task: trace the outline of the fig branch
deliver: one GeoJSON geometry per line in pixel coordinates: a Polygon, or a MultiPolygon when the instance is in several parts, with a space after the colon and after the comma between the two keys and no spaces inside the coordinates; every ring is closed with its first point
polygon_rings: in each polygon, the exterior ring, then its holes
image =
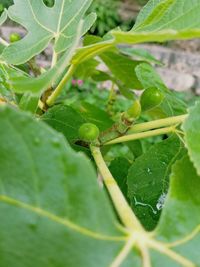
{"type": "Polygon", "coordinates": [[[184,114],[184,115],[177,116],[165,118],[163,119],[155,120],[138,124],[133,125],[129,130],[128,132],[129,134],[133,133],[146,131],[158,128],[160,128],[175,125],[183,123],[186,118],[187,118],[188,114],[184,114]]]}
{"type": "Polygon", "coordinates": [[[101,143],[104,145],[108,145],[126,142],[141,139],[169,133],[175,133],[179,131],[175,128],[179,125],[184,122],[188,115],[184,114],[185,115],[176,116],[158,120],[156,120],[144,123],[136,124],[130,127],[127,131],[125,135],[118,137],[117,136],[111,140],[106,140],[108,141],[101,143]],[[167,126],[169,127],[164,127],[167,126]]]}
{"type": "Polygon", "coordinates": [[[144,132],[137,133],[125,135],[121,137],[117,138],[103,144],[104,145],[110,145],[120,143],[136,140],[137,140],[150,137],[166,134],[171,133],[175,133],[176,129],[176,126],[171,126],[169,127],[162,128],[160,129],[152,130],[144,132]]]}
{"type": "MultiPolygon", "coordinates": [[[[67,83],[74,73],[76,69],[76,68],[80,62],[82,62],[95,56],[102,52],[107,50],[115,45],[115,41],[113,40],[111,40],[111,41],[107,43],[108,44],[102,47],[96,47],[88,53],[83,53],[83,56],[77,59],[76,60],[76,55],[72,60],[71,65],[68,70],[67,72],[52,94],[48,99],[46,103],[47,103],[48,106],[52,106],[59,95],[61,94],[62,90],[66,83],[67,83]]],[[[52,68],[56,63],[57,59],[57,55],[53,53],[52,60],[52,68]]]]}
{"type": "Polygon", "coordinates": [[[76,68],[76,65],[71,65],[68,70],[67,72],[61,81],[53,92],[47,100],[47,102],[46,102],[48,106],[52,106],[59,95],[60,95],[63,88],[68,81],[69,81],[73,74],[76,68]]]}
{"type": "Polygon", "coordinates": [[[52,60],[51,67],[52,68],[56,65],[58,57],[57,52],[56,54],[55,50],[53,50],[52,60]]]}
{"type": "Polygon", "coordinates": [[[127,228],[134,231],[141,231],[143,232],[144,230],[142,226],[137,218],[134,214],[132,210],[118,186],[117,183],[110,172],[104,160],[99,147],[98,147],[91,145],[90,148],[95,161],[101,175],[112,200],[115,207],[121,220],[126,227],[127,228]]]}

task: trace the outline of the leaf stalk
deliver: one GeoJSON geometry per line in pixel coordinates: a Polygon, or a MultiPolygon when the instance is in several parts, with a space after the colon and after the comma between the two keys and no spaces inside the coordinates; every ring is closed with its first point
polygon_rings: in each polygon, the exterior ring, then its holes
{"type": "Polygon", "coordinates": [[[170,126],[177,124],[183,123],[186,118],[187,118],[188,114],[183,114],[185,115],[176,116],[163,119],[158,120],[154,120],[149,122],[142,123],[133,125],[129,130],[128,132],[129,134],[133,133],[146,131],[154,129],[159,128],[170,126]]]}
{"type": "Polygon", "coordinates": [[[160,129],[152,130],[144,132],[136,133],[123,136],[112,140],[102,145],[110,145],[120,143],[136,140],[146,138],[155,136],[165,134],[171,133],[175,132],[175,126],[171,126],[169,127],[162,128],[160,129]]]}
{"type": "Polygon", "coordinates": [[[110,172],[103,158],[99,147],[96,147],[91,145],[90,148],[95,161],[98,168],[103,178],[103,180],[111,197],[111,198],[120,218],[124,225],[129,229],[133,231],[141,231],[143,232],[144,230],[142,226],[130,207],[121,191],[118,186],[117,183],[110,172]]]}
{"type": "Polygon", "coordinates": [[[67,81],[69,81],[73,74],[76,68],[76,65],[71,65],[68,70],[67,72],[60,82],[56,88],[47,100],[47,102],[46,102],[48,106],[52,106],[57,98],[60,94],[64,86],[66,85],[67,81]]]}

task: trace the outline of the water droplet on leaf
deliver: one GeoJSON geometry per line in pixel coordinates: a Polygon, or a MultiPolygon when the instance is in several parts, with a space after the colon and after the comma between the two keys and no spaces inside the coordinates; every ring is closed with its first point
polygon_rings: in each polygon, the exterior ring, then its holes
{"type": "Polygon", "coordinates": [[[166,193],[163,193],[159,198],[157,203],[156,206],[157,210],[160,210],[158,211],[162,210],[162,209],[164,206],[165,201],[166,197],[166,193]]]}

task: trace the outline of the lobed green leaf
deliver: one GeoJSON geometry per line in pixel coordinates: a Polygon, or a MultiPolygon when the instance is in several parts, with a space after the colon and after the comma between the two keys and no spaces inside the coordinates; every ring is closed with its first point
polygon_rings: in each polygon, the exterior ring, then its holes
{"type": "Polygon", "coordinates": [[[7,17],[7,11],[6,10],[1,14],[0,19],[0,25],[1,25],[6,21],[7,17]]]}
{"type": "Polygon", "coordinates": [[[177,265],[172,262],[168,262],[166,257],[161,258],[154,254],[153,259],[154,257],[153,263],[156,267],[162,261],[163,266],[200,266],[200,255],[198,252],[198,248],[200,245],[200,218],[199,214],[200,198],[199,192],[200,188],[200,179],[187,155],[185,157],[176,163],[175,164],[172,169],[172,173],[170,179],[170,188],[163,212],[162,211],[161,219],[157,228],[155,234],[161,241],[167,242],[166,246],[185,258],[189,259],[192,262],[183,264],[177,265]]]}
{"type": "MultiPolygon", "coordinates": [[[[109,266],[120,250],[124,243],[122,235],[115,227],[116,220],[108,200],[103,191],[98,186],[94,169],[84,155],[75,153],[66,142],[63,137],[41,122],[35,120],[29,115],[5,106],[0,109],[0,166],[1,170],[0,185],[0,233],[1,237],[0,248],[1,265],[21,267],[34,266],[48,266],[55,265],[72,267],[77,266],[100,266],[109,266]]],[[[131,262],[127,260],[126,266],[130,266],[131,262]]]]}
{"type": "Polygon", "coordinates": [[[133,44],[147,42],[163,42],[168,40],[185,39],[190,39],[200,37],[200,19],[199,14],[200,4],[198,0],[193,0],[189,1],[185,0],[155,0],[150,0],[140,13],[134,26],[131,31],[125,32],[117,30],[113,30],[111,33],[115,38],[117,43],[128,43],[133,44]]]}
{"type": "MultiPolygon", "coordinates": [[[[24,63],[44,50],[53,39],[54,41],[54,51],[58,54],[72,48],[73,41],[76,36],[79,25],[91,3],[93,0],[81,0],[77,1],[63,0],[56,0],[53,7],[47,7],[42,0],[35,1],[33,0],[15,0],[13,5],[8,10],[9,17],[14,21],[22,25],[28,32],[26,36],[21,40],[8,46],[3,52],[2,57],[7,63],[18,65],[24,63]]],[[[91,13],[84,21],[83,28],[81,34],[82,36],[92,25],[96,18],[95,14],[91,13]]]]}

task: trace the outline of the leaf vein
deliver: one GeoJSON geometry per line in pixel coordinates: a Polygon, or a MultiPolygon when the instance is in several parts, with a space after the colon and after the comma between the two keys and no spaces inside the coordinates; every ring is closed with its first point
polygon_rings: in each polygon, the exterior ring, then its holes
{"type": "Polygon", "coordinates": [[[111,241],[115,242],[127,240],[125,236],[110,236],[102,234],[80,226],[65,218],[62,218],[56,215],[38,207],[35,207],[31,205],[12,198],[4,195],[0,195],[0,201],[9,205],[24,209],[36,214],[48,219],[56,223],[64,226],[74,231],[86,236],[99,240],[111,241]]]}

